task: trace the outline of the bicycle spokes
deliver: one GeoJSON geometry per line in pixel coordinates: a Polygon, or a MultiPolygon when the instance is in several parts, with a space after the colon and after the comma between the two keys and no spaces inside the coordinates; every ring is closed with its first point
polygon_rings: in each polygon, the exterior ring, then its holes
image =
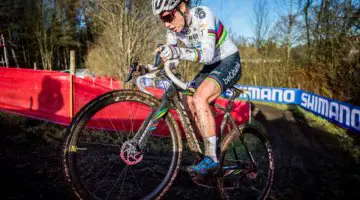
{"type": "Polygon", "coordinates": [[[232,200],[240,197],[240,196],[246,199],[263,199],[267,195],[271,185],[273,176],[273,161],[271,149],[269,148],[268,141],[263,137],[261,133],[255,132],[254,133],[246,132],[231,138],[230,144],[224,153],[221,182],[221,187],[220,191],[222,196],[232,200]]]}

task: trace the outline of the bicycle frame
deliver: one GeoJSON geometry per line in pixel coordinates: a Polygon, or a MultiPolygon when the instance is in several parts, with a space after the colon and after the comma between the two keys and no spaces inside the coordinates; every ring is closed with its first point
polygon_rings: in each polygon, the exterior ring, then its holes
{"type": "MultiPolygon", "coordinates": [[[[142,92],[130,90],[121,90],[111,91],[96,98],[83,107],[72,121],[66,133],[62,153],[65,178],[70,184],[74,192],[78,198],[104,199],[113,198],[162,198],[170,188],[179,172],[181,161],[189,165],[187,152],[183,152],[183,139],[187,140],[188,149],[195,157],[195,164],[204,156],[200,147],[202,138],[195,133],[196,124],[191,122],[190,116],[182,101],[182,94],[190,96],[195,93],[186,89],[188,85],[173,75],[169,64],[137,78],[135,83],[142,92]],[[141,78],[150,78],[163,76],[169,83],[165,92],[160,99],[152,97],[141,82],[141,78]],[[126,108],[118,113],[111,112],[110,108],[119,108],[117,106],[126,108]],[[178,118],[173,117],[174,109],[178,113],[178,118]],[[112,115],[116,116],[116,120],[112,120],[112,115]],[[179,128],[184,128],[182,133],[179,128]],[[126,107],[130,107],[127,111],[126,107]]],[[[232,193],[236,199],[243,193],[242,184],[246,177],[245,189],[253,189],[262,200],[269,194],[274,174],[274,158],[270,142],[266,135],[266,131],[251,118],[251,104],[249,104],[250,120],[245,122],[237,123],[233,106],[235,99],[243,92],[239,89],[232,87],[233,93],[227,102],[210,103],[213,111],[220,111],[221,125],[217,127],[219,137],[223,137],[217,146],[219,166],[213,173],[209,173],[204,177],[187,169],[194,184],[210,188],[216,188],[223,199],[228,199],[232,193]],[[263,147],[257,152],[258,145],[263,147]],[[261,168],[264,163],[264,170],[257,170],[261,168]],[[257,162],[255,164],[252,153],[257,162]]],[[[131,80],[131,72],[126,80],[131,80]]]]}
{"type": "MultiPolygon", "coordinates": [[[[159,122],[166,114],[172,106],[172,104],[174,105],[181,121],[181,125],[185,132],[185,136],[188,142],[188,146],[193,153],[198,159],[202,155],[202,151],[199,144],[196,134],[194,130],[194,124],[190,122],[190,118],[189,117],[186,109],[185,109],[180,97],[181,92],[185,95],[190,95],[190,96],[194,93],[188,90],[180,91],[170,79],[169,80],[162,70],[159,73],[167,80],[169,81],[170,85],[166,90],[161,99],[161,103],[159,107],[152,111],[148,118],[144,122],[139,129],[134,138],[134,139],[138,140],[139,149],[143,149],[145,145],[147,140],[152,133],[156,128],[159,122]]],[[[237,124],[233,118],[230,113],[234,100],[241,94],[234,91],[230,98],[229,104],[225,108],[213,102],[210,105],[224,112],[224,116],[222,120],[220,129],[219,138],[223,136],[226,125],[229,119],[233,127],[235,127],[236,132],[240,134],[241,132],[237,124]]],[[[251,120],[251,106],[249,110],[250,114],[250,122],[251,120]]]]}

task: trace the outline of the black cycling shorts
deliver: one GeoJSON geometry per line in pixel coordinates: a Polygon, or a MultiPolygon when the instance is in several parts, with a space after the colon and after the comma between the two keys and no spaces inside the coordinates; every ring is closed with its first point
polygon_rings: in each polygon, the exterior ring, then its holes
{"type": "Polygon", "coordinates": [[[210,65],[204,65],[202,69],[196,76],[192,82],[190,83],[189,88],[197,89],[204,80],[207,79],[214,81],[218,88],[220,93],[221,94],[233,85],[240,79],[241,73],[241,67],[240,56],[238,52],[233,54],[220,61],[210,65]]]}

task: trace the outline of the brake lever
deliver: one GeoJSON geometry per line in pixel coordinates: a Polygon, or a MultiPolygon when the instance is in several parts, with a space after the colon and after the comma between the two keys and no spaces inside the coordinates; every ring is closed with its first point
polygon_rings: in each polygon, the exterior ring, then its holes
{"type": "Polygon", "coordinates": [[[124,82],[126,83],[130,81],[132,79],[132,75],[135,70],[136,72],[137,63],[133,63],[130,65],[130,69],[128,74],[127,77],[124,82]]]}
{"type": "MultiPolygon", "coordinates": [[[[133,72],[137,70],[136,69],[138,65],[138,63],[137,62],[130,64],[130,69],[128,74],[124,82],[126,83],[130,81],[132,78],[133,72]]],[[[161,52],[157,52],[155,56],[154,67],[159,67],[162,62],[161,55],[160,57],[161,52]]],[[[160,44],[156,47],[160,47],[164,45],[160,44]]]]}
{"type": "MultiPolygon", "coordinates": [[[[156,67],[160,66],[160,65],[162,62],[161,55],[160,57],[161,52],[157,52],[155,56],[154,67],[156,67]]],[[[163,46],[163,44],[158,44],[157,46],[158,48],[163,46]]]]}
{"type": "Polygon", "coordinates": [[[162,61],[160,56],[160,52],[157,52],[156,54],[154,63],[154,67],[158,67],[161,63],[162,61]]]}

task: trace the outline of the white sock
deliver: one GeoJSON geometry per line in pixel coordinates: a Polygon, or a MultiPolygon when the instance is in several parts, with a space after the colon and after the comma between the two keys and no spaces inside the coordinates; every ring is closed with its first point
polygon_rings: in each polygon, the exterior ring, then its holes
{"type": "Polygon", "coordinates": [[[217,141],[217,137],[215,136],[212,136],[208,137],[204,137],[205,153],[206,156],[208,156],[213,159],[214,162],[218,162],[216,151],[217,147],[216,143],[217,141]]]}

